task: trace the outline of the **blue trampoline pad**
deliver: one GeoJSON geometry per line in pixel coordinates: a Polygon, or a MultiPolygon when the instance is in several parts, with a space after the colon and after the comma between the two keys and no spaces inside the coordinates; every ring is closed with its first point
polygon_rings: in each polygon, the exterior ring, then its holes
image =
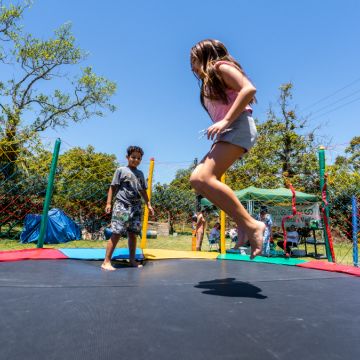
{"type": "MultiPolygon", "coordinates": [[[[105,249],[87,248],[63,248],[58,250],[60,251],[66,256],[71,259],[86,260],[103,260],[105,257],[105,249]]],[[[128,248],[119,248],[114,251],[112,258],[113,260],[122,259],[129,259],[129,252],[128,248]]],[[[143,260],[144,256],[141,249],[137,248],[135,256],[136,260],[143,260]]]]}

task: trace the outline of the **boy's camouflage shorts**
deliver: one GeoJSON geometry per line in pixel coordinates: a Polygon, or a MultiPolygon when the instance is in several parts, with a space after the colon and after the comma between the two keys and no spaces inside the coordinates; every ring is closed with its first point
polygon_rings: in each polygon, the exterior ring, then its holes
{"type": "Polygon", "coordinates": [[[114,234],[119,234],[122,236],[126,236],[128,232],[134,233],[139,235],[141,231],[141,217],[142,213],[141,204],[133,206],[128,206],[130,207],[125,206],[120,202],[115,201],[113,208],[112,214],[111,225],[111,229],[114,234]]]}

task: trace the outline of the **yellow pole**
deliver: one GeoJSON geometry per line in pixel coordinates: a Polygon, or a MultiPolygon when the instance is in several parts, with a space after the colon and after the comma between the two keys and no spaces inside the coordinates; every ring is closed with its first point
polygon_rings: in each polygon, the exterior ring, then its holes
{"type": "Polygon", "coordinates": [[[196,251],[196,231],[194,228],[192,231],[192,247],[191,249],[192,251],[196,251]]]}
{"type": "MultiPolygon", "coordinates": [[[[224,211],[222,209],[220,212],[220,224],[221,228],[220,237],[220,242],[221,254],[225,254],[226,253],[225,242],[225,233],[226,219],[226,215],[224,211]]],[[[223,174],[221,178],[221,182],[224,183],[225,183],[225,174],[223,174]]]]}
{"type": "MultiPolygon", "coordinates": [[[[140,245],[141,250],[142,249],[146,248],[147,242],[147,231],[148,223],[149,211],[147,206],[145,206],[143,222],[142,229],[142,237],[140,245]]],[[[151,158],[150,161],[149,173],[148,180],[148,184],[147,193],[149,200],[151,200],[152,188],[152,184],[154,165],[154,158],[151,158]]]]}

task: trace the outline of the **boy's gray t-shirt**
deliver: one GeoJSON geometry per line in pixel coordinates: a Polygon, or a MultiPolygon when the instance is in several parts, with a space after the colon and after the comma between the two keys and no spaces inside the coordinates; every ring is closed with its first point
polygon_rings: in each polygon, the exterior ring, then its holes
{"type": "Polygon", "coordinates": [[[144,177],[143,172],[137,169],[131,169],[126,166],[116,168],[111,185],[117,187],[118,189],[116,196],[116,200],[126,205],[132,206],[141,204],[141,197],[140,190],[147,190],[147,185],[144,177]]]}

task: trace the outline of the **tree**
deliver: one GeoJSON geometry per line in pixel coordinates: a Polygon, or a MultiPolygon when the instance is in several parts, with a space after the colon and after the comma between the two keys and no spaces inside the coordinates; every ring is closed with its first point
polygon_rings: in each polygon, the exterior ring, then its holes
{"type": "Polygon", "coordinates": [[[195,195],[193,191],[180,189],[166,184],[162,185],[158,183],[154,187],[151,201],[155,209],[156,220],[165,220],[169,222],[171,234],[174,230],[176,222],[181,221],[185,221],[189,219],[195,208],[195,195]]]}
{"type": "MultiPolygon", "coordinates": [[[[21,18],[23,13],[26,8],[28,8],[30,3],[27,1],[22,4],[16,5],[11,4],[7,7],[3,5],[3,1],[0,1],[0,41],[5,42],[9,41],[15,38],[18,30],[19,32],[19,27],[17,24],[18,20],[21,18]]],[[[6,58],[6,55],[2,46],[0,44],[0,61],[4,62],[6,58]]]]}
{"type": "Polygon", "coordinates": [[[7,178],[4,174],[8,172],[8,168],[13,163],[9,163],[1,169],[0,176],[0,235],[7,237],[18,237],[20,232],[20,227],[26,215],[31,214],[37,214],[41,212],[47,185],[47,180],[51,159],[51,152],[47,151],[38,138],[34,136],[27,146],[20,149],[16,170],[12,172],[7,178]]]}
{"type": "Polygon", "coordinates": [[[183,190],[192,190],[192,188],[190,182],[190,176],[195,166],[193,165],[186,169],[180,169],[176,172],[174,180],[171,181],[170,186],[176,188],[183,190]]]}
{"type": "Polygon", "coordinates": [[[11,71],[6,72],[17,74],[5,81],[0,81],[0,165],[16,162],[21,148],[28,139],[32,137],[34,133],[39,133],[49,128],[66,127],[72,122],[79,122],[94,116],[104,116],[104,110],[114,111],[115,107],[109,102],[116,89],[115,83],[95,74],[90,66],[83,68],[79,74],[69,79],[65,71],[71,66],[77,65],[88,57],[75,43],[75,39],[71,32],[71,25],[65,24],[55,31],[54,37],[47,40],[42,40],[24,32],[17,24],[27,5],[0,7],[0,25],[3,40],[7,40],[7,51],[6,62],[1,63],[3,67],[11,67],[11,71]],[[70,88],[68,92],[59,89],[70,88]],[[46,87],[42,86],[46,82],[46,87]]]}
{"type": "Polygon", "coordinates": [[[95,152],[91,145],[84,149],[77,147],[71,149],[59,156],[52,206],[59,207],[71,216],[81,222],[93,223],[104,218],[108,219],[104,213],[107,193],[114,172],[117,166],[118,166],[115,155],[95,152]]]}
{"type": "Polygon", "coordinates": [[[317,163],[315,137],[315,129],[307,133],[303,133],[307,124],[306,120],[299,118],[295,110],[291,105],[293,84],[287,83],[280,86],[280,94],[278,102],[279,108],[279,114],[270,107],[267,120],[261,124],[257,124],[259,134],[257,142],[253,148],[245,158],[237,162],[231,167],[227,174],[227,182],[232,188],[239,189],[245,188],[251,185],[262,187],[273,188],[287,185],[290,181],[297,190],[309,191],[312,192],[318,189],[317,163]]]}
{"type": "Polygon", "coordinates": [[[345,149],[345,153],[350,155],[349,159],[348,160],[349,165],[355,170],[353,171],[359,172],[360,170],[360,136],[355,136],[351,141],[349,146],[345,149]]]}

